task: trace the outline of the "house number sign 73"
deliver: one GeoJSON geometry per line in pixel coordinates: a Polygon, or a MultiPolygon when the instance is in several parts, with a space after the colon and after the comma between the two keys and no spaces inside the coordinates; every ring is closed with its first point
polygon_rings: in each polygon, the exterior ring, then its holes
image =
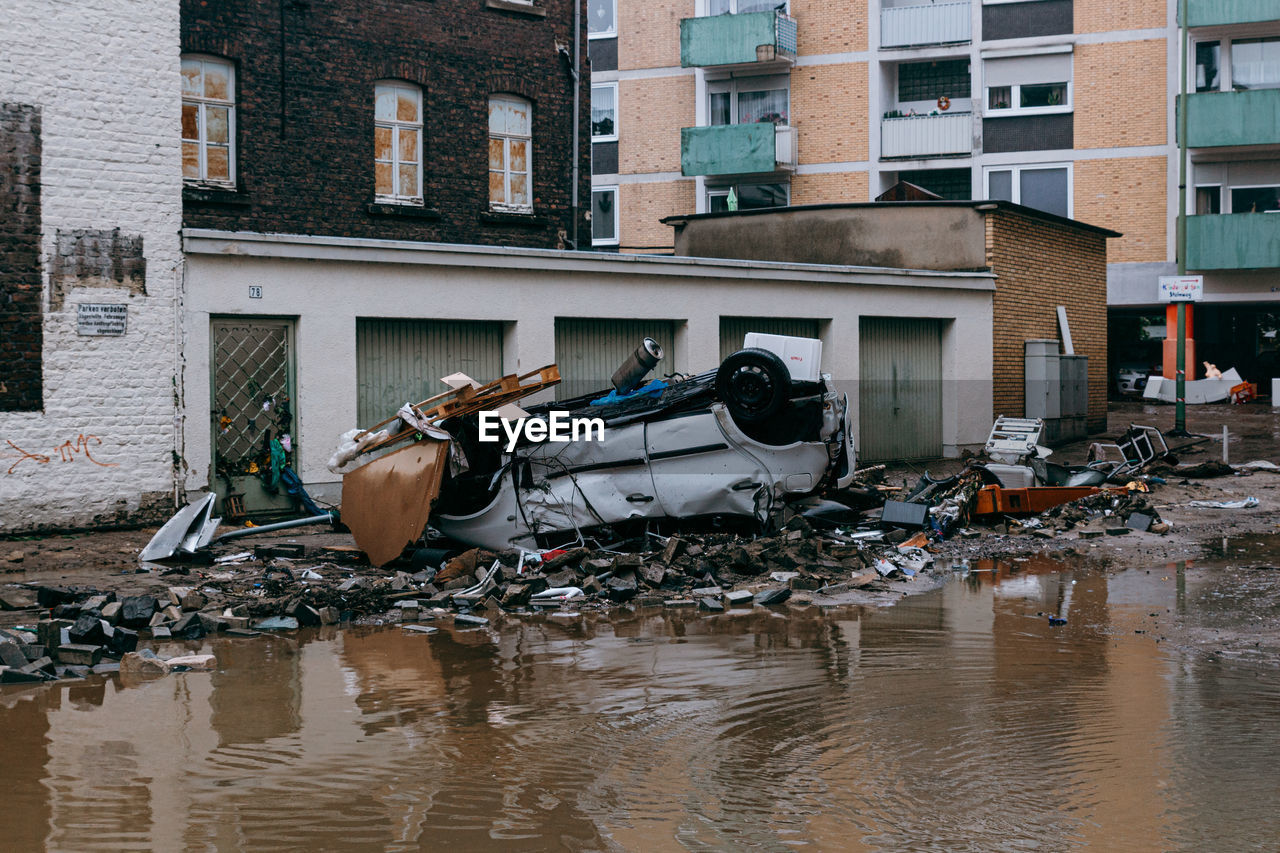
{"type": "Polygon", "coordinates": [[[263,290],[261,286],[250,285],[248,288],[249,292],[249,298],[254,299],[259,299],[263,298],[263,290]]]}

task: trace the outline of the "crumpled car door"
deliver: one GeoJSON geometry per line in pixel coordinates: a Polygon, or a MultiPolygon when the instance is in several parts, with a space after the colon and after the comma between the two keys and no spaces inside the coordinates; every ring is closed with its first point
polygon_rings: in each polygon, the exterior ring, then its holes
{"type": "MultiPolygon", "coordinates": [[[[718,514],[757,516],[758,492],[772,488],[772,481],[759,461],[727,439],[711,411],[703,410],[665,419],[651,421],[646,424],[646,449],[655,488],[665,515],[675,519],[718,514]]],[[[762,511],[767,505],[767,500],[759,505],[762,511]]]]}
{"type": "Polygon", "coordinates": [[[644,423],[606,428],[602,442],[580,440],[567,443],[546,443],[527,454],[532,475],[529,487],[520,489],[518,495],[533,530],[570,529],[639,518],[660,517],[662,512],[645,458],[644,423]]]}

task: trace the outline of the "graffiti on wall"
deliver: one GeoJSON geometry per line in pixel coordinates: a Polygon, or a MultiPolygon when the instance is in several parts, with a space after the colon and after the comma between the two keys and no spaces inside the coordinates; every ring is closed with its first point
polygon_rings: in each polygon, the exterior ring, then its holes
{"type": "Polygon", "coordinates": [[[118,463],[104,462],[94,458],[91,448],[102,445],[102,440],[96,435],[81,434],[73,441],[68,439],[48,453],[28,451],[20,447],[11,440],[5,439],[8,449],[0,448],[0,460],[14,460],[4,473],[11,474],[24,462],[28,461],[37,465],[46,465],[56,461],[66,463],[84,460],[101,467],[118,467],[118,463]]]}

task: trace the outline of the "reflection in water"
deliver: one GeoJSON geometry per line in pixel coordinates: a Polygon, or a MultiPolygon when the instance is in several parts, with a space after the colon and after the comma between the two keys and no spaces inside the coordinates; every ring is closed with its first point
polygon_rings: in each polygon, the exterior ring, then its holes
{"type": "Polygon", "coordinates": [[[1134,571],[1109,575],[1035,560],[1000,565],[976,563],[957,582],[883,610],[732,611],[713,617],[642,609],[607,619],[595,614],[509,618],[493,629],[453,630],[427,636],[374,628],[211,643],[222,669],[130,685],[102,678],[74,686],[0,693],[7,848],[16,849],[487,849],[730,848],[814,844],[820,849],[1016,849],[1094,845],[1110,849],[1200,849],[1273,843],[1280,821],[1269,807],[1280,776],[1273,726],[1280,703],[1277,674],[1177,656],[1136,631],[1150,613],[1196,600],[1195,578],[1134,571]]]}

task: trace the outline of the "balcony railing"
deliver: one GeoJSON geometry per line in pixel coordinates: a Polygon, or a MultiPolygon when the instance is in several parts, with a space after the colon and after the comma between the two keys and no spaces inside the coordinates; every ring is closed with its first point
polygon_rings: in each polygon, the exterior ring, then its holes
{"type": "Polygon", "coordinates": [[[881,8],[881,48],[921,45],[967,42],[971,40],[971,6],[968,1],[947,3],[927,4],[881,8]]]}
{"type": "Polygon", "coordinates": [[[796,132],[792,127],[767,123],[754,123],[683,128],[681,132],[681,160],[682,174],[686,176],[703,176],[767,174],[794,170],[796,163],[796,132]]]}
{"type": "Polygon", "coordinates": [[[932,116],[914,116],[887,118],[882,119],[881,156],[885,158],[925,157],[971,153],[973,145],[972,113],[952,113],[932,116]]]}
{"type": "Polygon", "coordinates": [[[1241,213],[1192,216],[1187,218],[1187,268],[1193,270],[1223,270],[1280,268],[1280,213],[1241,213]]]}
{"type": "Polygon", "coordinates": [[[1199,27],[1263,22],[1280,20],[1280,12],[1274,0],[1188,0],[1188,19],[1190,27],[1199,27]]]}
{"type": "Polygon", "coordinates": [[[1280,143],[1280,88],[1229,92],[1215,92],[1188,94],[1187,137],[1189,147],[1194,148],[1270,144],[1280,143]]]}
{"type": "Polygon", "coordinates": [[[795,19],[778,10],[683,19],[680,23],[681,61],[682,67],[708,67],[780,62],[789,64],[795,61],[797,46],[797,29],[795,19]]]}

